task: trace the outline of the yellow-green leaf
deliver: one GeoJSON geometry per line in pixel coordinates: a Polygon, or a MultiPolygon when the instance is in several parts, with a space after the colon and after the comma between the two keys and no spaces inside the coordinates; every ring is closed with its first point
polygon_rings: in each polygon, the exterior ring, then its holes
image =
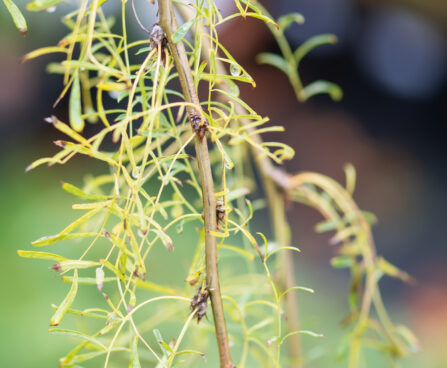
{"type": "Polygon", "coordinates": [[[59,325],[59,324],[69,308],[72,304],[76,296],[78,288],[78,272],[75,268],[73,279],[73,281],[70,290],[65,298],[59,306],[58,308],[52,317],[50,321],[50,326],[55,326],[59,325]]]}
{"type": "Polygon", "coordinates": [[[303,24],[305,20],[302,14],[301,13],[293,12],[295,13],[290,13],[279,17],[277,23],[281,31],[284,32],[288,27],[294,23],[303,24]]]}
{"type": "Polygon", "coordinates": [[[49,329],[48,332],[54,334],[61,334],[67,336],[75,337],[80,338],[100,347],[105,350],[107,350],[106,346],[98,340],[96,338],[92,337],[80,332],[72,330],[62,329],[49,329]]]}
{"type": "Polygon", "coordinates": [[[7,8],[9,12],[12,17],[15,24],[18,30],[24,35],[27,33],[27,26],[26,21],[23,15],[19,9],[12,0],[3,0],[3,2],[7,8]]]}
{"type": "Polygon", "coordinates": [[[27,4],[26,8],[30,11],[42,11],[57,5],[61,0],[36,0],[27,4]]]}
{"type": "Polygon", "coordinates": [[[92,200],[105,200],[111,197],[109,197],[102,195],[94,195],[86,193],[80,189],[73,185],[65,182],[62,185],[63,190],[64,190],[68,193],[72,194],[79,198],[83,199],[92,200]]]}
{"type": "Polygon", "coordinates": [[[266,53],[261,53],[257,55],[256,59],[257,63],[270,65],[280,70],[287,75],[289,74],[288,71],[288,67],[287,62],[284,58],[279,55],[271,53],[265,52],[266,53]]]}
{"type": "Polygon", "coordinates": [[[327,44],[335,44],[338,40],[336,36],[331,34],[323,34],[321,35],[317,35],[310,38],[302,44],[295,50],[294,55],[297,64],[299,64],[303,57],[307,55],[310,51],[319,46],[327,44]]]}
{"type": "Polygon", "coordinates": [[[32,241],[32,245],[37,247],[50,245],[63,240],[68,240],[73,239],[90,237],[97,236],[97,233],[93,232],[89,232],[85,233],[82,233],[60,234],[42,237],[33,242],[32,241]]]}
{"type": "Polygon", "coordinates": [[[60,53],[67,53],[67,49],[65,47],[59,46],[51,46],[47,47],[43,47],[35,50],[28,53],[22,58],[22,62],[25,62],[43,55],[62,52],[60,53]]]}
{"type": "Polygon", "coordinates": [[[194,23],[195,19],[191,19],[191,20],[182,24],[175,32],[172,37],[172,40],[174,43],[178,43],[186,34],[192,26],[194,23]]]}
{"type": "Polygon", "coordinates": [[[305,101],[306,100],[315,95],[320,94],[327,94],[335,101],[340,101],[343,96],[343,92],[341,88],[337,84],[327,81],[320,80],[313,82],[302,89],[301,93],[305,101]]]}
{"type": "Polygon", "coordinates": [[[100,265],[100,263],[98,262],[93,261],[75,260],[68,260],[58,263],[58,269],[63,272],[70,271],[68,270],[75,269],[83,269],[93,267],[100,265]]]}
{"type": "Polygon", "coordinates": [[[401,270],[400,269],[384,259],[384,258],[380,257],[377,262],[377,267],[384,273],[389,276],[394,277],[400,279],[405,282],[412,283],[416,282],[415,281],[409,274],[401,270]]]}
{"type": "Polygon", "coordinates": [[[74,74],[73,83],[71,89],[70,97],[69,102],[69,112],[70,124],[73,129],[78,132],[82,131],[84,127],[84,121],[82,117],[81,96],[80,84],[79,77],[79,73],[76,71],[74,74]]]}
{"type": "Polygon", "coordinates": [[[25,258],[31,258],[36,259],[49,260],[58,262],[62,262],[67,260],[68,259],[64,257],[56,254],[44,252],[32,251],[18,250],[17,252],[20,257],[25,258]]]}

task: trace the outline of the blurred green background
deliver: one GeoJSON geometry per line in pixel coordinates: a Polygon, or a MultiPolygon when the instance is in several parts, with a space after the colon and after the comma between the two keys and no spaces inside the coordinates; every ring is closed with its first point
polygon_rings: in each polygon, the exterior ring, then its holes
{"type": "MultiPolygon", "coordinates": [[[[358,170],[358,186],[355,197],[362,208],[373,211],[380,218],[375,233],[379,253],[418,279],[417,286],[404,285],[394,280],[383,280],[384,296],[394,320],[409,325],[421,340],[422,351],[403,362],[402,367],[447,367],[447,288],[447,234],[445,225],[446,191],[446,146],[442,126],[447,119],[446,56],[447,5],[444,0],[379,2],[340,0],[285,0],[264,2],[276,16],[287,11],[302,11],[307,20],[304,26],[291,29],[288,35],[293,45],[314,34],[333,31],[341,42],[334,48],[325,47],[311,55],[302,65],[301,72],[304,81],[324,78],[338,83],[344,88],[345,98],[338,105],[322,96],[304,105],[296,102],[285,77],[276,71],[254,63],[255,55],[262,51],[277,51],[277,47],[261,23],[253,21],[237,22],[221,31],[226,45],[257,80],[258,88],[242,87],[242,94],[257,111],[285,124],[288,133],[275,139],[284,140],[296,149],[296,158],[287,165],[290,171],[315,170],[343,180],[342,167],[345,162],[352,162],[358,170]]],[[[65,167],[42,168],[25,174],[24,169],[32,160],[56,152],[51,143],[56,138],[42,118],[51,114],[66,118],[66,101],[53,110],[52,105],[61,89],[61,78],[45,74],[45,66],[51,57],[22,65],[19,60],[27,52],[38,47],[56,44],[65,32],[58,19],[72,7],[68,1],[53,13],[25,13],[29,24],[29,34],[24,38],[17,32],[4,7],[0,5],[0,278],[0,367],[57,367],[57,360],[72,347],[72,342],[47,333],[52,303],[58,303],[67,292],[67,285],[60,282],[48,263],[19,259],[16,249],[31,249],[30,242],[44,235],[56,233],[75,217],[70,208],[73,198],[60,189],[61,180],[79,184],[86,173],[102,170],[89,161],[74,161],[65,167]]],[[[309,209],[295,206],[289,210],[295,244],[303,251],[295,259],[298,284],[316,289],[315,295],[301,295],[302,327],[323,333],[324,340],[303,339],[312,367],[344,366],[331,360],[343,331],[340,324],[347,310],[347,301],[348,275],[331,269],[328,262],[334,251],[327,246],[327,237],[313,234],[313,225],[321,219],[309,209]]],[[[146,15],[143,19],[148,26],[156,20],[151,5],[136,2],[146,15]]],[[[373,356],[367,367],[387,367],[386,363],[373,356]]],[[[132,22],[131,34],[134,39],[146,37],[132,22]]],[[[219,5],[225,10],[232,2],[222,0],[219,5]]],[[[109,1],[108,10],[113,13],[117,4],[109,1]]],[[[23,10],[25,3],[17,2],[23,10]]]]}

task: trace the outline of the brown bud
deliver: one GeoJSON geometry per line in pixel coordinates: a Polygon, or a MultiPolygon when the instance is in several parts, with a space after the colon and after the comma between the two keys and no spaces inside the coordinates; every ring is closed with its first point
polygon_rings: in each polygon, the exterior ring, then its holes
{"type": "Polygon", "coordinates": [[[209,122],[208,121],[205,117],[195,110],[192,110],[189,114],[189,118],[192,127],[195,132],[199,137],[201,141],[202,141],[205,136],[206,132],[207,131],[208,131],[209,122]]]}

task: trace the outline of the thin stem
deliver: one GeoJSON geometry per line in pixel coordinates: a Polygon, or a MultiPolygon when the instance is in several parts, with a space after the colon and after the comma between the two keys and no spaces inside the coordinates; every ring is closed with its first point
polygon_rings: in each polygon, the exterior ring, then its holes
{"type": "MultiPolygon", "coordinates": [[[[231,368],[235,367],[231,358],[226,327],[222,298],[220,288],[218,272],[217,244],[215,236],[212,233],[217,231],[216,216],[216,204],[213,181],[210,162],[207,141],[206,139],[200,139],[198,134],[195,139],[195,146],[202,189],[204,216],[205,240],[206,269],[207,271],[206,278],[207,284],[210,294],[217,340],[218,344],[220,360],[220,366],[223,368],[231,368]]],[[[175,44],[172,41],[173,34],[177,28],[177,24],[173,10],[171,1],[167,0],[158,0],[160,19],[160,25],[163,29],[166,35],[170,52],[174,60],[179,77],[183,93],[187,102],[194,104],[197,111],[201,111],[200,104],[194,84],[193,79],[185,49],[183,43],[179,42],[175,44]]],[[[188,112],[192,112],[193,108],[188,105],[188,112]]]]}
{"type": "MultiPolygon", "coordinates": [[[[275,240],[279,246],[290,246],[290,231],[285,212],[285,199],[284,195],[281,191],[284,186],[280,183],[280,178],[276,175],[277,171],[268,157],[264,155],[259,155],[258,149],[254,145],[250,145],[257,169],[260,174],[262,183],[266,194],[275,240]]],[[[288,292],[285,297],[288,321],[287,326],[288,332],[299,331],[299,326],[298,304],[296,297],[296,292],[288,292]]],[[[296,285],[294,270],[293,259],[289,251],[286,251],[281,253],[282,270],[282,274],[280,278],[283,279],[284,291],[296,285]]],[[[288,340],[288,344],[291,358],[293,363],[292,367],[298,368],[302,361],[300,336],[297,334],[291,336],[288,340]]],[[[211,47],[209,39],[202,36],[202,56],[209,62],[209,58],[211,47]]],[[[176,6],[177,9],[185,21],[189,21],[193,17],[189,8],[182,6],[176,6]]],[[[256,133],[254,129],[249,127],[247,130],[255,143],[260,147],[263,141],[259,134],[256,133]]],[[[223,75],[228,74],[223,62],[216,58],[216,72],[223,75]]],[[[243,107],[236,104],[235,109],[236,114],[241,115],[245,114],[243,107]]],[[[228,92],[231,92],[228,84],[224,83],[219,87],[228,92]]],[[[246,119],[240,119],[241,125],[249,125],[250,122],[246,119]]]]}

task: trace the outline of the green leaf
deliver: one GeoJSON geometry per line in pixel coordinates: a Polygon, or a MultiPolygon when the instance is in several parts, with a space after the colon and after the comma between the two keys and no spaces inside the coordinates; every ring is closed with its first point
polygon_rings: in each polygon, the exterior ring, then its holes
{"type": "Polygon", "coordinates": [[[27,4],[26,8],[30,11],[42,11],[52,7],[55,6],[61,2],[61,0],[36,0],[27,4]]]}
{"type": "Polygon", "coordinates": [[[377,262],[377,266],[381,271],[387,275],[392,277],[397,278],[405,282],[412,283],[416,282],[415,281],[409,274],[401,270],[397,267],[392,264],[381,257],[380,256],[377,262]]]}
{"type": "Polygon", "coordinates": [[[240,94],[240,90],[238,86],[235,82],[230,79],[226,79],[226,81],[229,87],[230,92],[233,96],[238,97],[240,94]]]}
{"type": "Polygon", "coordinates": [[[69,116],[70,124],[73,129],[78,132],[82,131],[85,125],[82,116],[81,97],[79,75],[77,71],[74,74],[73,84],[72,84],[70,97],[69,102],[69,116]]]}
{"type": "Polygon", "coordinates": [[[351,257],[345,256],[336,256],[338,257],[333,257],[330,261],[331,265],[335,268],[348,268],[352,266],[353,264],[351,257]]]}
{"type": "Polygon", "coordinates": [[[257,55],[256,59],[257,63],[270,65],[280,70],[287,75],[288,75],[288,67],[287,62],[284,58],[279,55],[271,53],[266,52],[257,55]]]}
{"type": "Polygon", "coordinates": [[[167,357],[168,357],[173,353],[174,353],[172,349],[164,340],[159,330],[158,329],[154,329],[153,332],[156,339],[159,344],[164,356],[167,357]]]}
{"type": "Polygon", "coordinates": [[[133,338],[131,353],[131,359],[129,364],[129,368],[141,368],[138,351],[138,338],[136,335],[134,339],[133,338]]]}
{"type": "Polygon", "coordinates": [[[294,23],[303,24],[305,20],[302,14],[295,12],[294,13],[290,13],[279,17],[277,23],[280,29],[280,30],[284,32],[288,27],[294,23]]]}
{"type": "MultiPolygon", "coordinates": [[[[97,285],[97,279],[92,277],[78,277],[78,285],[97,285]]],[[[65,283],[72,283],[73,281],[73,277],[71,276],[62,276],[62,281],[65,283]]],[[[104,282],[110,282],[115,281],[118,279],[115,277],[105,277],[103,281],[104,282]]]]}
{"type": "Polygon", "coordinates": [[[86,193],[80,189],[73,185],[65,182],[63,183],[62,184],[62,189],[71,194],[77,197],[82,199],[93,200],[105,200],[110,198],[110,197],[102,195],[94,195],[86,193]]]}
{"type": "MultiPolygon", "coordinates": [[[[33,59],[41,56],[44,55],[56,53],[67,53],[67,49],[65,47],[61,46],[50,46],[48,47],[43,47],[32,51],[26,54],[22,59],[22,63],[26,62],[33,59]]],[[[59,62],[58,65],[60,65],[59,62]]]]}
{"type": "Polygon", "coordinates": [[[77,331],[65,329],[49,329],[48,332],[54,334],[58,334],[80,338],[100,347],[104,349],[105,350],[107,350],[106,346],[100,342],[100,341],[93,337],[87,335],[83,333],[77,331]]]}
{"type": "Polygon", "coordinates": [[[295,59],[298,65],[304,56],[305,56],[316,47],[327,44],[334,44],[338,41],[336,36],[331,34],[323,34],[321,35],[314,36],[307,40],[296,49],[294,53],[295,59]]]}
{"type": "Polygon", "coordinates": [[[44,252],[32,251],[18,250],[18,255],[23,258],[31,258],[36,259],[49,260],[58,262],[62,262],[67,260],[68,259],[64,257],[56,254],[44,252]]]}
{"type": "Polygon", "coordinates": [[[27,26],[26,21],[23,15],[19,9],[15,4],[15,3],[10,0],[3,0],[3,2],[7,8],[9,12],[12,17],[15,24],[18,30],[24,35],[27,33],[27,26]]]}
{"type": "Polygon", "coordinates": [[[371,212],[367,211],[362,211],[362,215],[365,220],[371,225],[377,224],[378,220],[375,214],[371,212]]]}
{"type": "Polygon", "coordinates": [[[270,252],[266,255],[265,260],[266,261],[273,255],[280,251],[290,250],[291,251],[297,252],[301,252],[299,248],[295,247],[287,246],[283,247],[280,247],[276,248],[270,252]]]}
{"type": "Polygon", "coordinates": [[[142,53],[146,53],[150,52],[152,48],[151,46],[146,46],[148,47],[143,47],[138,50],[135,54],[136,55],[138,55],[142,53]]]}
{"type": "Polygon", "coordinates": [[[68,271],[72,269],[82,269],[94,267],[100,265],[100,262],[81,260],[67,260],[57,264],[60,269],[60,271],[64,272],[68,271]]]}
{"type": "Polygon", "coordinates": [[[32,245],[37,247],[50,245],[63,240],[77,239],[82,238],[97,236],[97,233],[91,232],[87,232],[89,233],[79,233],[61,234],[46,236],[40,238],[33,242],[32,241],[32,245]]]}
{"type": "Polygon", "coordinates": [[[248,195],[250,192],[251,191],[247,188],[238,188],[231,191],[227,194],[227,198],[226,198],[228,202],[232,201],[241,197],[248,195]]]}
{"type": "Polygon", "coordinates": [[[301,290],[306,291],[313,294],[314,292],[314,290],[310,288],[299,286],[295,286],[288,288],[288,289],[281,293],[280,298],[284,297],[285,295],[294,290],[301,290]]]}
{"type": "Polygon", "coordinates": [[[348,193],[352,196],[354,192],[356,183],[356,172],[355,167],[351,164],[349,163],[344,166],[344,168],[346,179],[346,189],[348,193]]]}
{"type": "Polygon", "coordinates": [[[287,338],[294,335],[301,334],[308,335],[313,337],[317,337],[320,338],[325,336],[311,331],[305,330],[300,330],[298,331],[294,331],[287,334],[282,338],[280,340],[280,344],[284,343],[287,338]]]}
{"type": "Polygon", "coordinates": [[[305,100],[306,100],[315,95],[320,94],[327,94],[335,101],[339,101],[342,99],[343,95],[342,89],[338,85],[327,81],[320,80],[313,82],[303,88],[301,92],[305,100]]]}
{"type": "Polygon", "coordinates": [[[317,233],[321,233],[329,231],[336,230],[339,225],[342,224],[343,219],[338,219],[336,220],[332,220],[324,221],[319,223],[315,226],[315,230],[317,233]]]}
{"type": "Polygon", "coordinates": [[[181,39],[185,38],[184,37],[187,33],[194,23],[195,19],[191,19],[191,20],[182,24],[175,32],[172,37],[172,41],[175,43],[178,43],[181,39]]]}
{"type": "Polygon", "coordinates": [[[78,272],[75,268],[72,285],[67,295],[51,318],[50,323],[51,326],[55,326],[59,325],[59,324],[66,313],[74,301],[75,298],[77,293],[78,288],[78,284],[77,280],[78,276],[78,272]]]}

